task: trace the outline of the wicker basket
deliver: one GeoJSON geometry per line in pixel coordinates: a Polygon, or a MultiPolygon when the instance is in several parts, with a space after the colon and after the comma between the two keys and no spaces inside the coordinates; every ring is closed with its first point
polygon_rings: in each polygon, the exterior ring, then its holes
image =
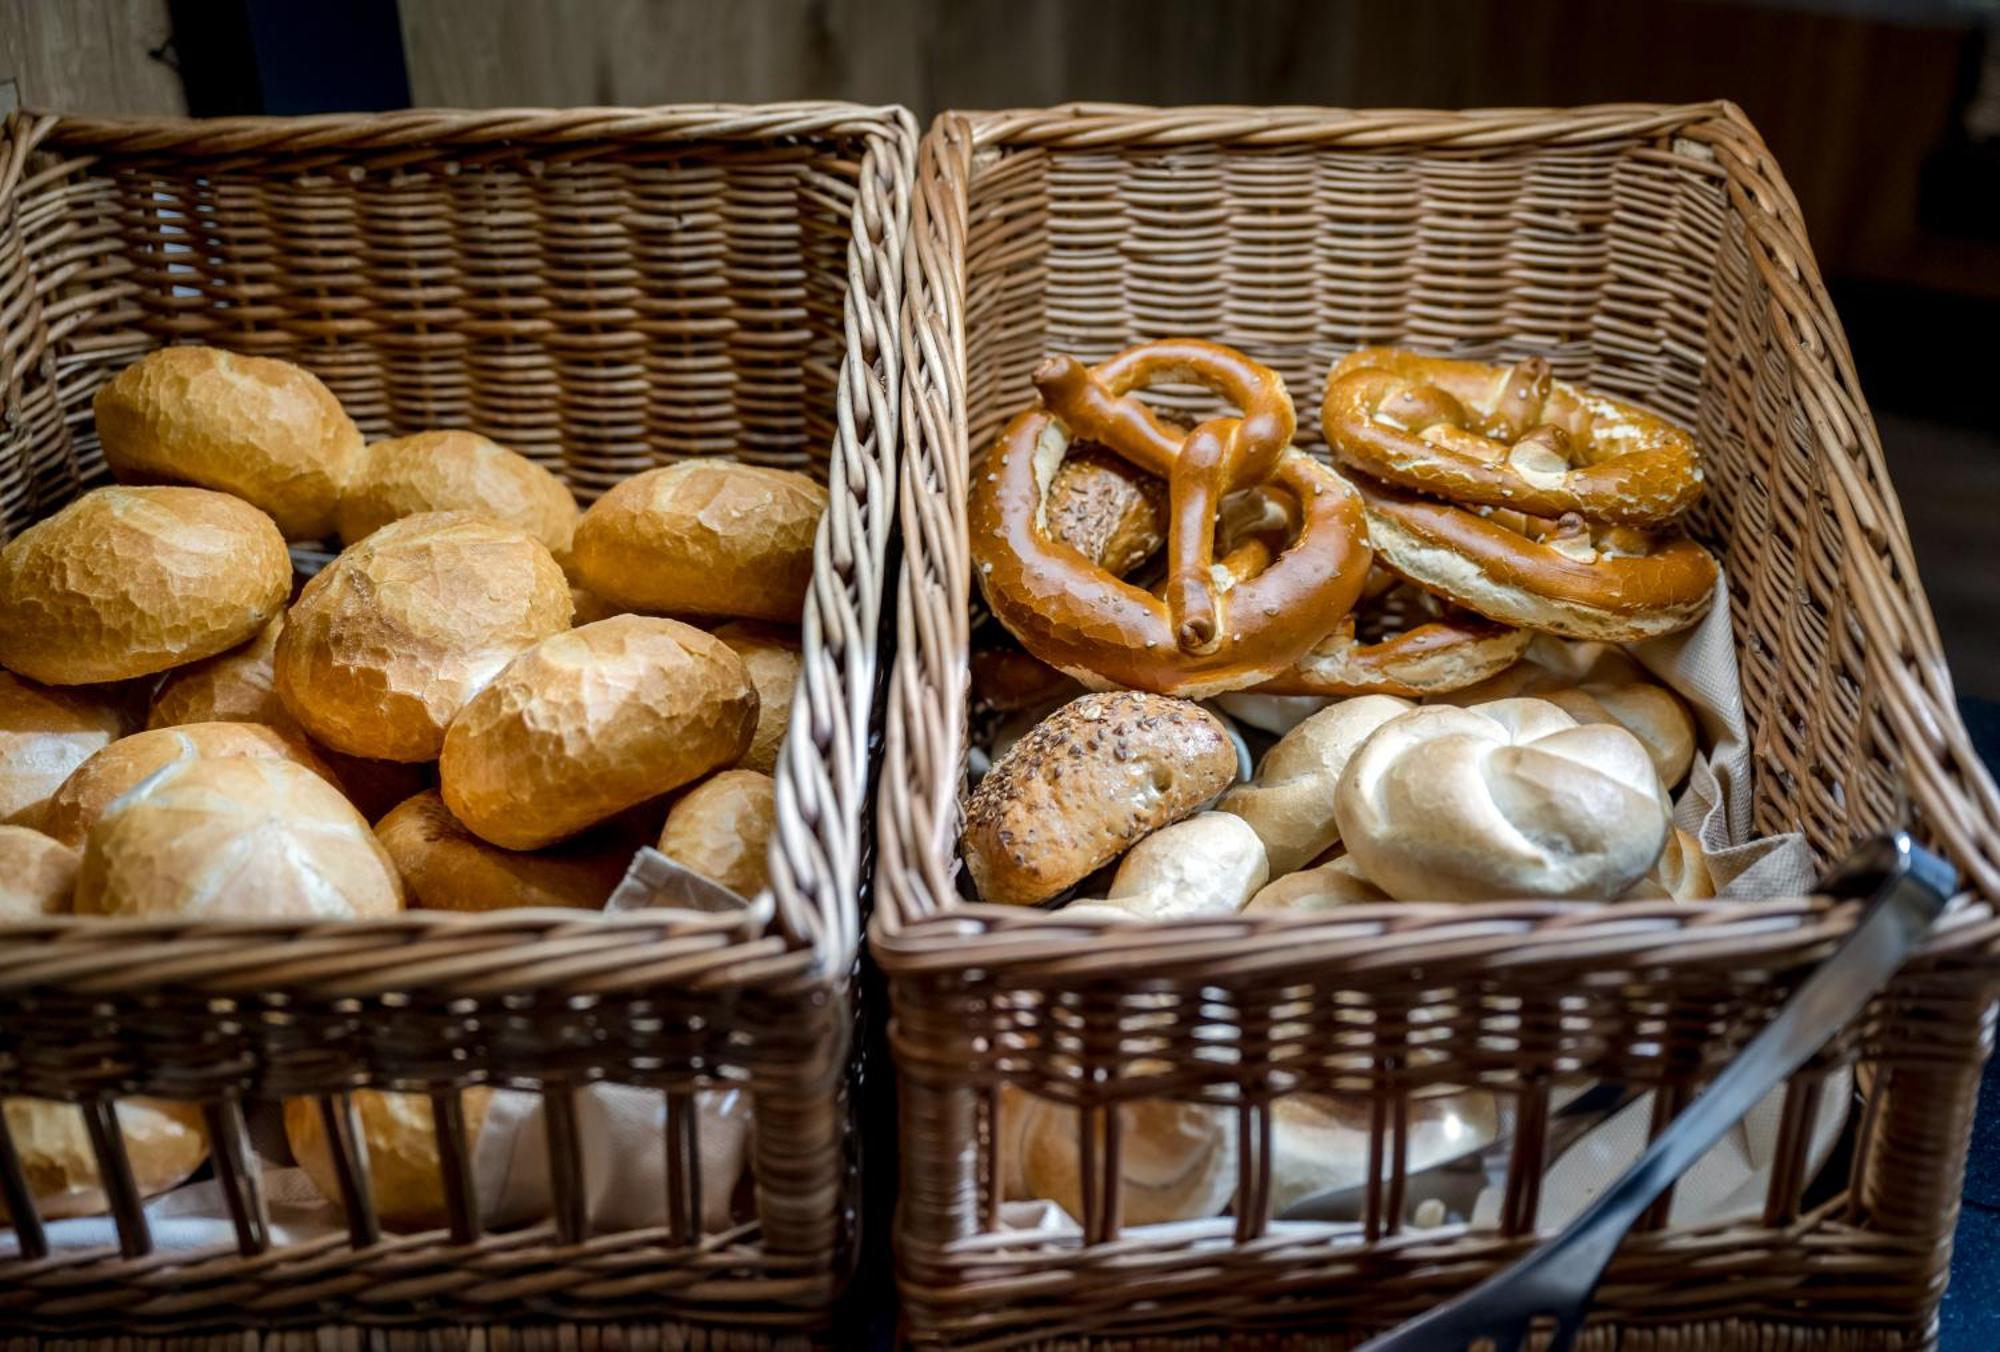
{"type": "MultiPolygon", "coordinates": [[[[474,1324],[548,1342],[602,1336],[670,1346],[793,1343],[824,1327],[855,1255],[855,1149],[848,1121],[853,971],[866,875],[885,561],[899,419],[901,262],[916,127],[902,109],[800,104],[119,123],[16,115],[0,148],[1,526],[14,531],[104,477],[89,410],[95,389],[147,349],[178,339],[291,358],[318,372],[370,436],[470,425],[552,467],[587,498],[624,475],[678,457],[721,454],[808,471],[831,489],[803,622],[804,670],[778,770],[772,891],[746,914],[411,913],[378,923],[278,924],[57,921],[0,927],[0,1092],[76,1101],[103,1124],[115,1098],[136,1092],[203,1103],[239,1243],[214,1252],[155,1253],[137,1205],[115,1205],[121,1248],[38,1257],[31,1226],[0,1267],[0,1331],[94,1337],[221,1331],[234,1348],[371,1329],[369,1346],[429,1346],[439,1326],[474,1324]],[[329,1128],[351,1124],[349,1089],[365,1085],[432,1094],[453,1214],[448,1230],[388,1236],[356,1205],[343,1236],[285,1245],[266,1228],[243,1106],[284,1096],[319,1095],[329,1128]],[[582,1197],[575,1094],[601,1080],[664,1093],[666,1226],[594,1233],[582,1197]],[[555,1219],[532,1229],[486,1233],[468,1196],[460,1091],[482,1083],[543,1093],[555,1219]],[[701,1233],[694,1095],[717,1085],[747,1090],[756,1117],[748,1169],[754,1193],[728,1231],[701,1233]],[[566,1321],[646,1321],[652,1329],[579,1333],[566,1321]]],[[[348,1195],[367,1197],[366,1159],[335,1149],[348,1195]]],[[[123,1146],[103,1131],[99,1166],[115,1181],[123,1146]]],[[[0,1182],[19,1198],[19,1167],[0,1162],[0,1182]]]]}
{"type": "Polygon", "coordinates": [[[1711,479],[1695,530],[1727,556],[1753,744],[1758,829],[1803,831],[1822,860],[1907,813],[1968,880],[1946,933],[1788,1089],[1764,1213],[1745,1222],[1643,1227],[1611,1268],[1586,1345],[1596,1348],[1842,1348],[1923,1346],[1944,1284],[1975,1090],[1989,1043],[2000,886],[2000,800],[1966,740],[1883,456],[1789,191],[1739,110],[1720,104],[1455,113],[1081,107],[941,117],[921,147],[913,225],[899,652],[891,686],[872,942],[891,983],[891,1042],[902,1086],[903,1191],[895,1241],[909,1329],[928,1344],[1305,1341],[1343,1347],[1473,1283],[1533,1244],[1544,1141],[1537,1128],[1517,1132],[1499,1224],[1412,1232],[1401,1223],[1410,1099],[1441,1084],[1485,1085],[1536,1123],[1558,1073],[1655,1086],[1655,1127],[1733,1051],[1852,917],[1820,900],[1606,907],[1539,903],[1349,908],[1332,917],[1252,917],[1115,927],[961,900],[955,853],[967,735],[968,562],[963,503],[970,462],[1031,394],[1028,372],[1049,351],[1098,360],[1136,340],[1185,333],[1224,341],[1276,366],[1309,407],[1336,355],[1370,342],[1507,358],[1541,352],[1561,375],[1656,406],[1699,430],[1711,479]],[[1222,1104],[1238,1125],[1237,1213],[1159,1239],[1118,1227],[1116,1104],[1160,1096],[1222,1104]],[[1360,1234],[1266,1218],[1273,1100],[1298,1089],[1363,1097],[1374,1161],[1360,1234]],[[1002,1083],[1078,1106],[1079,1234],[1046,1240],[1000,1230],[994,1123],[1002,1083]],[[1806,1198],[1807,1144],[1825,1076],[1855,1061],[1873,1076],[1844,1181],[1806,1198]]]}

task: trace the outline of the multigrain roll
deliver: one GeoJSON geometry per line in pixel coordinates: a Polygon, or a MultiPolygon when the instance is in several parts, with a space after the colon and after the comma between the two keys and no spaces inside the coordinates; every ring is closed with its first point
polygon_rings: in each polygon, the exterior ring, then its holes
{"type": "Polygon", "coordinates": [[[759,699],[758,721],[751,744],[736,768],[770,774],[774,771],[789,725],[794,692],[802,670],[802,655],[795,631],[760,623],[730,622],[711,631],[742,659],[759,699]]]}
{"type": "Polygon", "coordinates": [[[89,833],[79,873],[75,902],[76,913],[153,918],[165,916],[305,920],[361,918],[391,914],[402,908],[402,886],[393,864],[361,816],[337,790],[313,772],[284,759],[200,758],[159,771],[110,805],[89,833]]]}
{"type": "Polygon", "coordinates": [[[318,540],[333,533],[335,504],[363,438],[331,392],[313,374],[288,362],[196,346],[159,348],[97,391],[93,407],[106,461],[121,480],[182,482],[231,493],[268,513],[289,540],[318,540]]]}
{"type": "Polygon", "coordinates": [[[76,850],[40,832],[22,826],[0,825],[0,923],[66,913],[70,910],[80,858],[76,850]]]}
{"type": "Polygon", "coordinates": [[[775,785],[770,775],[739,769],[719,772],[683,795],[669,812],[659,840],[659,851],[671,860],[747,898],[769,887],[768,847],[775,828],[775,785]]]}
{"type": "Polygon", "coordinates": [[[565,838],[632,806],[735,763],[750,746],[758,715],[758,696],[741,659],[715,636],[670,619],[624,615],[553,635],[526,651],[465,705],[446,734],[440,764],[441,792],[452,813],[478,836],[508,849],[533,849],[565,838]]]}
{"type": "Polygon", "coordinates": [[[629,835],[606,827],[547,850],[531,852],[507,850],[479,839],[453,817],[436,790],[425,790],[392,809],[376,824],[375,832],[405,882],[412,906],[435,910],[476,911],[522,907],[601,908],[629,868],[635,843],[629,835]]]}
{"type": "MultiPolygon", "coordinates": [[[[379,1221],[388,1229],[403,1232],[442,1228],[449,1219],[430,1096],[362,1089],[352,1093],[369,1162],[371,1199],[379,1221]]],[[[285,1101],[284,1127],[294,1158],[323,1197],[337,1205],[340,1201],[338,1175],[316,1100],[301,1098],[285,1101]]],[[[484,1124],[493,1091],[476,1085],[461,1092],[467,1154],[471,1155],[484,1124]]]]}
{"type": "Polygon", "coordinates": [[[801,473],[715,461],[685,461],[637,475],[616,485],[586,511],[577,527],[572,562],[579,582],[610,603],[629,610],[797,622],[811,578],[814,536],[829,499],[825,489],[801,473]]]}
{"type": "Polygon", "coordinates": [[[238,498],[197,488],[112,486],[95,490],[26,530],[0,550],[0,665],[53,686],[99,683],[150,675],[228,650],[252,636],[283,609],[293,570],[285,544],[271,518],[238,498]]]}
{"type": "Polygon", "coordinates": [[[275,651],[276,688],[286,707],[313,737],[348,755],[395,761],[428,761],[439,756],[447,726],[467,701],[523,650],[570,625],[572,610],[568,584],[548,549],[520,531],[468,513],[424,513],[390,523],[349,548],[307,584],[289,615],[275,651]]]}
{"type": "MultiPolygon", "coordinates": [[[[101,1185],[96,1158],[82,1112],[76,1105],[29,1098],[10,1098],[4,1101],[5,1121],[41,1219],[57,1220],[103,1213],[109,1205],[101,1185]]],[[[114,1110],[140,1196],[150,1197],[181,1184],[205,1162],[209,1145],[198,1105],[141,1098],[118,1100],[114,1110]]],[[[4,1202],[0,1202],[0,1222],[9,1217],[4,1202]]]]}
{"type": "Polygon", "coordinates": [[[0,669],[0,822],[39,827],[50,797],[80,764],[124,734],[127,720],[122,704],[94,690],[67,690],[42,686],[0,669]]]}
{"type": "Polygon", "coordinates": [[[423,512],[462,511],[486,516],[536,538],[560,560],[568,554],[580,511],[568,488],[549,470],[473,431],[444,429],[371,443],[358,454],[336,512],[340,540],[349,546],[389,522],[423,512]]]}

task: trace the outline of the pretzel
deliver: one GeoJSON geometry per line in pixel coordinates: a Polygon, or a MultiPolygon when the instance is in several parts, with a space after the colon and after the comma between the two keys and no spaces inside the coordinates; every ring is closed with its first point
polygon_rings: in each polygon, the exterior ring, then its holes
{"type": "Polygon", "coordinates": [[[1047,359],[1033,375],[1043,403],[1015,416],[975,476],[968,502],[971,551],[989,608],[1030,652],[1085,683],[1199,697],[1254,684],[1291,666],[1329,632],[1358,596],[1370,559],[1360,501],[1346,481],[1289,444],[1296,425],[1291,402],[1277,374],[1228,348],[1191,338],[1138,345],[1092,369],[1061,355],[1047,359]],[[1073,439],[1095,442],[1168,484],[1169,519],[1164,599],[1112,576],[1048,531],[1045,497],[1073,439]],[[1297,503],[1299,525],[1295,539],[1265,569],[1222,592],[1214,572],[1215,520],[1228,493],[1267,483],[1297,503]],[[1237,405],[1243,416],[1214,418],[1187,432],[1164,423],[1128,392],[1157,381],[1192,380],[1237,405]]]}
{"type": "Polygon", "coordinates": [[[1711,605],[1719,569],[1708,551],[1690,539],[1650,535],[1625,528],[1594,525],[1571,513],[1555,521],[1518,513],[1470,510],[1365,482],[1355,484],[1366,504],[1370,537],[1379,562],[1403,578],[1448,601],[1502,623],[1576,638],[1625,643],[1678,631],[1696,623],[1711,605]]]}
{"type": "Polygon", "coordinates": [[[1340,360],[1331,371],[1320,414],[1327,443],[1340,462],[1374,478],[1462,503],[1514,509],[1551,518],[1575,512],[1589,520],[1642,528],[1664,526],[1686,511],[1703,492],[1703,475],[1691,435],[1646,410],[1554,380],[1540,356],[1505,367],[1428,357],[1390,349],[1363,349],[1340,360]]]}

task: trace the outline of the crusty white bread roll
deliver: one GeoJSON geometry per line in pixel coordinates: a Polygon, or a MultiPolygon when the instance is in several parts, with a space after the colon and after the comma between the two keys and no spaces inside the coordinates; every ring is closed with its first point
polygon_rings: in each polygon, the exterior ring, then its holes
{"type": "Polygon", "coordinates": [[[1050,900],[1151,833],[1200,809],[1237,778],[1237,749],[1216,717],[1190,701],[1136,691],[1082,695],[1051,714],[1001,756],[968,797],[960,849],[981,900],[1003,904],[1034,905],[1050,900]]]}
{"type": "Polygon", "coordinates": [[[596,832],[545,851],[527,852],[502,849],[477,838],[451,815],[437,790],[425,790],[394,808],[379,821],[374,830],[405,881],[411,906],[441,910],[476,911],[520,907],[601,908],[630,867],[635,844],[626,833],[596,832]]]}
{"type": "MultiPolygon", "coordinates": [[[[442,1228],[450,1223],[430,1096],[361,1089],[352,1093],[370,1172],[370,1194],[379,1222],[387,1229],[404,1232],[442,1228]]],[[[294,1098],[284,1103],[284,1130],[294,1158],[323,1197],[339,1206],[341,1199],[337,1170],[316,1099],[294,1098]]],[[[461,1092],[468,1159],[483,1127],[493,1091],[476,1085],[461,1092]]]]}
{"type": "Polygon", "coordinates": [[[121,480],[181,482],[230,493],[269,513],[289,540],[319,540],[333,533],[335,503],[363,438],[331,392],[312,373],[288,362],[196,346],[176,346],[153,351],[98,390],[93,407],[106,462],[121,480]]]}
{"type": "Polygon", "coordinates": [[[424,512],[461,511],[486,516],[536,538],[560,560],[569,553],[580,511],[568,488],[549,470],[477,433],[462,429],[424,432],[369,444],[358,454],[335,513],[341,542],[351,545],[391,521],[424,512]]]}
{"type": "Polygon", "coordinates": [[[153,729],[208,722],[257,723],[303,738],[304,731],[284,706],[275,689],[274,659],[277,641],[286,619],[281,612],[248,641],[226,652],[177,669],[166,676],[152,696],[146,726],[153,729]]]}
{"type": "Polygon", "coordinates": [[[1676,827],[1671,833],[1660,857],[1650,872],[1623,895],[1622,900],[1702,900],[1716,897],[1717,890],[1707,856],[1700,843],[1692,834],[1676,827]]]}
{"type": "Polygon", "coordinates": [[[112,802],[162,769],[204,757],[247,757],[288,760],[337,785],[334,775],[301,738],[289,737],[273,728],[253,723],[209,722],[139,732],[110,744],[80,765],[50,799],[41,827],[49,836],[80,849],[92,827],[112,802]]]}
{"type": "Polygon", "coordinates": [[[123,704],[98,690],[47,688],[0,669],[0,822],[39,827],[49,798],[82,762],[124,734],[128,722],[123,704]]]}
{"type": "Polygon", "coordinates": [[[711,631],[742,659],[759,697],[758,721],[750,747],[738,763],[738,768],[772,774],[789,727],[794,691],[802,670],[802,653],[795,631],[753,622],[730,622],[711,631]]]}
{"type": "MultiPolygon", "coordinates": [[[[4,1101],[4,1117],[41,1219],[52,1220],[99,1214],[109,1209],[82,1110],[75,1105],[17,1096],[4,1101]]],[[[208,1142],[199,1106],[146,1098],[118,1100],[115,1112],[138,1191],[147,1198],[179,1185],[197,1170],[207,1158],[208,1142]]],[[[8,1218],[5,1203],[0,1201],[0,1222],[8,1218]]]]}
{"type": "Polygon", "coordinates": [[[1334,809],[1334,790],[1350,758],[1377,728],[1415,706],[1394,696],[1372,695],[1342,700],[1308,717],[1288,732],[1267,752],[1253,782],[1232,788],[1217,805],[1221,811],[1242,816],[1264,841],[1272,874],[1282,877],[1303,867],[1341,839],[1334,809]]]}
{"type": "Polygon", "coordinates": [[[0,825],[0,923],[66,913],[70,910],[80,858],[76,850],[36,830],[21,826],[0,825]]]}
{"type": "Polygon", "coordinates": [[[289,760],[230,757],[196,759],[162,769],[110,805],[89,832],[77,881],[76,913],[158,918],[168,916],[261,919],[338,919],[387,915],[402,908],[403,889],[393,864],[359,813],[325,779],[289,760]]]}
{"type": "Polygon", "coordinates": [[[1331,697],[1315,696],[1283,696],[1235,692],[1216,696],[1213,702],[1225,713],[1240,723],[1276,735],[1282,736],[1335,701],[1331,697]]]}
{"type": "Polygon", "coordinates": [[[813,544],[819,519],[829,503],[826,489],[800,473],[718,461],[690,460],[636,475],[614,486],[586,511],[577,527],[572,562],[578,581],[609,602],[627,610],[797,622],[811,581],[813,544]]]}
{"type": "Polygon", "coordinates": [[[571,585],[573,611],[573,625],[580,627],[624,612],[582,586],[571,585]]]}
{"type": "Polygon", "coordinates": [[[1242,818],[1220,811],[1200,813],[1152,833],[1132,848],[1121,861],[1103,900],[1073,903],[1062,911],[1066,915],[1092,914],[1137,919],[1177,919],[1236,914],[1270,877],[1265,848],[1253,829],[1242,818]]]}
{"type": "Polygon", "coordinates": [[[563,839],[624,810],[736,762],[751,743],[759,702],[742,660],[717,638],[690,625],[664,618],[624,615],[547,637],[520,656],[463,707],[445,738],[439,766],[442,797],[454,815],[478,836],[508,849],[534,849],[563,839]]]}
{"type": "MultiPolygon", "coordinates": [[[[1321,1192],[1360,1186],[1368,1179],[1371,1108],[1366,1097],[1294,1093],[1271,1102],[1271,1200],[1273,1215],[1321,1192]]],[[[1494,1096],[1482,1090],[1413,1096],[1407,1102],[1406,1172],[1412,1174],[1498,1140],[1502,1123],[1494,1096]]]]}
{"type": "Polygon", "coordinates": [[[701,782],[679,799],[669,812],[657,845],[661,855],[749,899],[770,885],[768,850],[775,828],[775,784],[770,776],[755,771],[738,769],[720,772],[701,782]]]}
{"type": "Polygon", "coordinates": [[[1257,892],[1242,909],[1246,915],[1277,912],[1316,913],[1355,904],[1384,902],[1391,898],[1363,876],[1350,855],[1343,854],[1326,863],[1277,878],[1257,892]]]}
{"type": "Polygon", "coordinates": [[[111,486],[90,492],[22,533],[0,550],[0,665],[43,683],[57,685],[101,683],[149,675],[226,651],[251,637],[282,609],[290,588],[292,565],[285,543],[269,517],[238,498],[197,488],[111,486]]]}
{"type": "Polygon", "coordinates": [[[468,513],[424,513],[395,520],[344,551],[303,588],[276,643],[276,687],[287,709],[314,738],[348,755],[394,761],[436,760],[450,720],[512,659],[542,638],[569,628],[572,612],[568,583],[547,548],[522,532],[468,513]]]}
{"type": "MultiPolygon", "coordinates": [[[[1237,1142],[1231,1113],[1217,1106],[1154,1098],[1120,1106],[1120,1211],[1125,1227],[1220,1215],[1234,1197],[1237,1178],[1237,1142]]],[[[1049,1199],[1078,1219],[1083,1213],[1077,1113],[1071,1108],[1002,1084],[996,1146],[1002,1153],[1004,1195],[1011,1200],[1049,1199]]]]}
{"type": "Polygon", "coordinates": [[[1632,734],[1613,724],[1580,724],[1553,704],[1523,697],[1467,708],[1436,704],[1409,710],[1379,727],[1349,761],[1335,794],[1342,839],[1363,875],[1399,900],[1480,901],[1519,898],[1608,899],[1621,895],[1652,868],[1669,834],[1668,803],[1647,751],[1632,734]]]}

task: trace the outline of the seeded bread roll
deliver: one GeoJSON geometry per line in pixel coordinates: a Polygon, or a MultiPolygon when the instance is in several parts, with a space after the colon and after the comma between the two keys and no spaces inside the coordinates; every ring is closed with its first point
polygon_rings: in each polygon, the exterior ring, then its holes
{"type": "Polygon", "coordinates": [[[371,443],[358,456],[336,512],[341,541],[349,546],[389,522],[427,511],[462,511],[483,515],[531,535],[561,560],[570,550],[579,510],[568,488],[549,470],[477,433],[445,429],[371,443]]]}
{"type": "Polygon", "coordinates": [[[314,738],[348,755],[394,761],[427,761],[439,756],[448,724],[468,700],[520,653],[550,634],[567,629],[572,613],[568,583],[545,546],[516,530],[468,513],[425,513],[394,521],[343,552],[304,587],[276,644],[276,687],[286,707],[314,738]]]}
{"type": "MultiPolygon", "coordinates": [[[[432,1105],[429,1095],[356,1090],[353,1097],[369,1162],[372,1201],[380,1223],[392,1231],[406,1232],[442,1228],[450,1219],[438,1154],[432,1105]]],[[[341,1197],[337,1173],[316,1100],[301,1098],[285,1101],[284,1128],[294,1158],[323,1197],[338,1205],[341,1197]]],[[[468,1157],[476,1146],[491,1100],[492,1090],[476,1086],[462,1091],[461,1100],[468,1157]]]]}
{"type": "Polygon", "coordinates": [[[749,748],[736,768],[769,774],[773,773],[789,726],[794,691],[802,670],[802,654],[794,631],[758,623],[734,622],[717,627],[712,633],[741,658],[759,697],[758,723],[749,748]]]}
{"type": "Polygon", "coordinates": [[[361,433],[326,386],[304,369],[284,361],[195,346],[157,349],[98,390],[93,405],[105,459],[120,480],[181,482],[230,493],[269,513],[289,540],[323,539],[333,531],[335,504],[354,457],[362,448],[361,433]]]}
{"type": "Polygon", "coordinates": [[[775,829],[775,787],[770,775],[740,769],[723,771],[702,782],[679,799],[669,813],[659,840],[659,851],[673,861],[749,899],[769,886],[768,846],[775,829]]]}
{"type": "Polygon", "coordinates": [[[572,562],[578,581],[613,605],[628,610],[797,622],[811,578],[814,536],[828,501],[826,490],[802,474],[717,461],[686,461],[634,476],[616,485],[587,510],[578,524],[572,562]]]}
{"type": "Polygon", "coordinates": [[[238,498],[193,487],[111,487],[94,490],[21,533],[0,551],[0,666],[53,686],[99,683],[149,675],[226,651],[253,636],[280,611],[289,592],[293,567],[283,539],[269,517],[238,498]]]}
{"type": "Polygon", "coordinates": [[[124,707],[95,690],[67,690],[42,686],[0,669],[0,822],[39,828],[50,797],[81,763],[125,733],[124,707]]]}
{"type": "Polygon", "coordinates": [[[522,907],[601,908],[630,866],[635,844],[629,835],[605,828],[544,851],[527,852],[502,849],[477,838],[451,815],[437,790],[426,790],[394,808],[377,823],[374,831],[405,881],[413,907],[441,910],[478,911],[522,907]]]}
{"type": "MultiPolygon", "coordinates": [[[[76,1105],[29,1098],[10,1098],[4,1101],[5,1121],[41,1219],[56,1220],[104,1213],[109,1205],[101,1185],[96,1158],[82,1112],[76,1105]]],[[[116,1102],[115,1113],[139,1193],[147,1198],[177,1186],[195,1172],[206,1159],[208,1144],[198,1105],[142,1098],[129,1098],[116,1102]]],[[[0,1202],[0,1222],[9,1217],[4,1202],[0,1202]]]]}
{"type": "Polygon", "coordinates": [[[440,766],[441,793],[452,814],[483,839],[509,849],[533,849],[561,840],[635,805],[735,763],[750,746],[759,702],[742,660],[716,637],[669,619],[624,615],[553,635],[528,650],[464,706],[445,737],[440,766]]]}
{"type": "Polygon", "coordinates": [[[22,826],[0,825],[0,923],[69,912],[80,858],[74,849],[40,832],[22,826]]]}

